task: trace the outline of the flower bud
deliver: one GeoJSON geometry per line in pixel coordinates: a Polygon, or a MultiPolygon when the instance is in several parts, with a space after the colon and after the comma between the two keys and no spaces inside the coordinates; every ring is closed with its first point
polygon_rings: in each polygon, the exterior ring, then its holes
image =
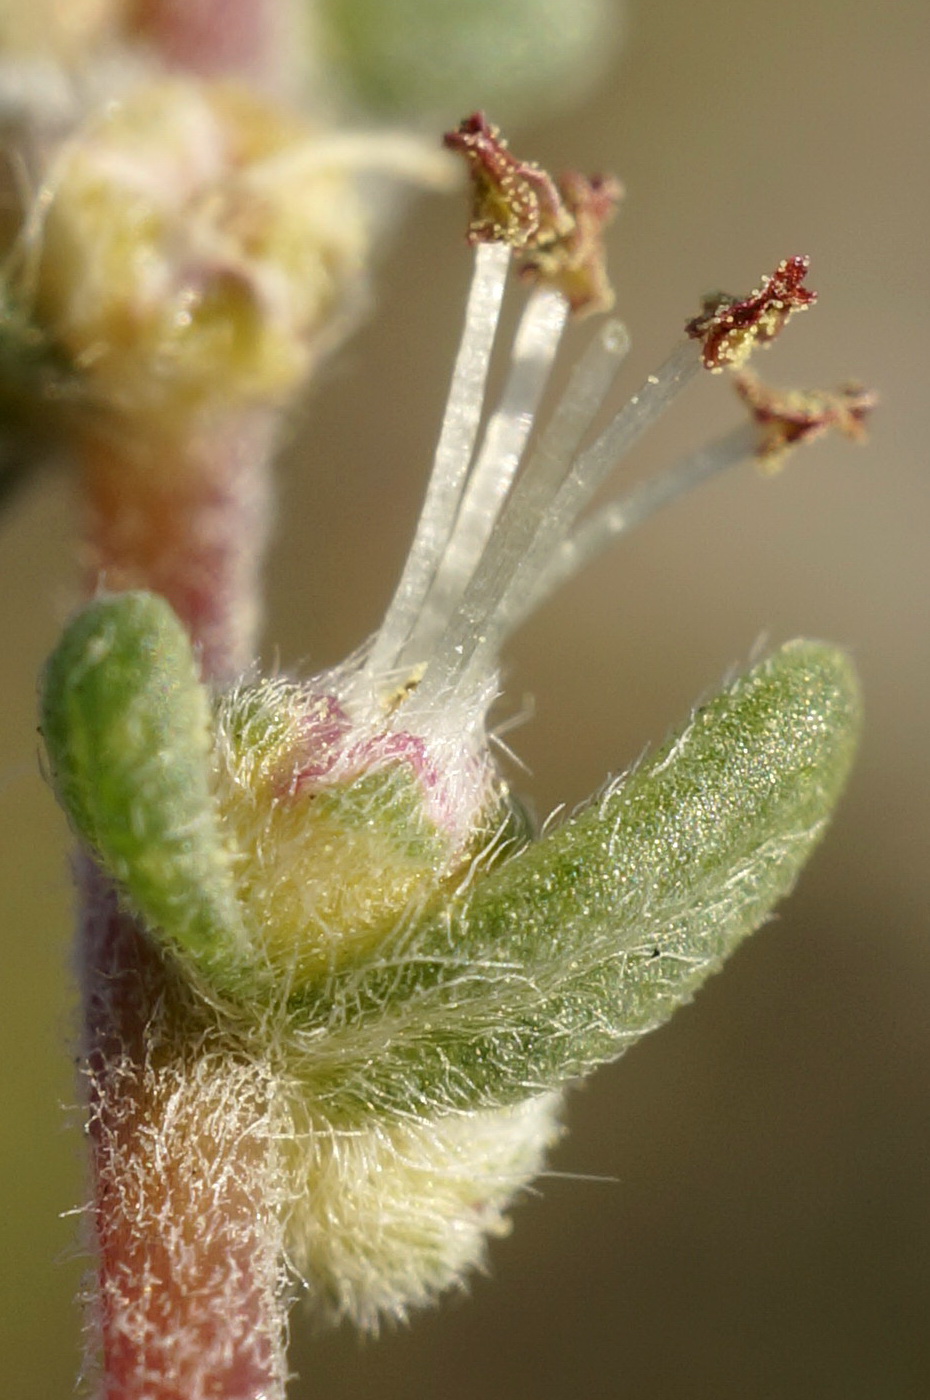
{"type": "Polygon", "coordinates": [[[41,228],[36,290],[37,318],[85,376],[91,397],[124,414],[143,415],[254,402],[283,403],[319,354],[357,284],[366,249],[360,208],[350,178],[333,162],[303,165],[314,139],[299,119],[231,85],[165,79],[131,91],[90,120],[62,149],[48,178],[49,202],[41,228]]]}

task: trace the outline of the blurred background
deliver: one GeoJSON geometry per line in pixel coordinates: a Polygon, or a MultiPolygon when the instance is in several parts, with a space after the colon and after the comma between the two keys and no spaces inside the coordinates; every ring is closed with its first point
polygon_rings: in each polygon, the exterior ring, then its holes
{"type": "MultiPolygon", "coordinates": [[[[506,714],[530,715],[507,739],[529,769],[518,781],[540,814],[578,801],[681,720],[692,703],[764,642],[804,634],[838,640],[856,656],[868,704],[863,754],[836,822],[793,898],[674,1022],[569,1098],[569,1134],[470,1293],[373,1344],[344,1333],[320,1337],[295,1313],[293,1398],[517,1399],[912,1400],[930,1395],[930,942],[928,925],[928,550],[927,271],[930,9],[925,0],[631,0],[614,57],[584,102],[547,120],[545,109],[513,129],[514,149],[549,166],[615,171],[629,191],[610,238],[619,309],[634,334],[626,388],[656,367],[706,289],[747,290],[784,255],[808,252],[820,302],[757,367],[774,382],[828,386],[856,376],[882,395],[869,446],[819,443],[773,481],[745,471],[680,504],[597,564],[528,625],[508,655],[506,714]]],[[[82,1146],[72,1078],[73,1015],[67,832],[40,775],[34,713],[35,677],[72,599],[73,504],[65,477],[50,474],[21,494],[0,521],[0,648],[6,658],[0,724],[3,944],[0,1265],[0,1350],[10,1396],[34,1400],[71,1394],[80,1342],[73,1296],[86,1263],[78,1249],[82,1146]]],[[[282,472],[282,509],[271,562],[267,659],[311,671],[340,659],[377,625],[410,539],[442,408],[470,270],[460,199],[422,201],[378,269],[373,315],[328,367],[295,430],[282,472]]],[[[706,377],[624,470],[645,473],[738,418],[726,384],[706,377]]],[[[572,330],[566,363],[591,332],[572,330]]]]}

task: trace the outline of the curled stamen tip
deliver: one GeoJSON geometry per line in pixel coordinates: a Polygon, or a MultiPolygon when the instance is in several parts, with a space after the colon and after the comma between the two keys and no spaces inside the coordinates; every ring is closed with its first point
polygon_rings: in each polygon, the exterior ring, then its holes
{"type": "Polygon", "coordinates": [[[761,465],[771,471],[780,469],[788,452],[800,443],[812,441],[834,428],[849,439],[861,442],[866,438],[868,418],[877,401],[876,396],[861,385],[853,383],[842,385],[834,392],[815,390],[777,390],[765,385],[752,372],[744,371],[735,375],[735,387],[760,431],[756,455],[761,465]]]}
{"type": "Polygon", "coordinates": [[[806,309],[816,301],[817,293],[803,286],[810,260],[807,256],[793,256],[780,262],[772,275],[764,278],[760,287],[741,300],[724,293],[716,293],[704,298],[701,314],[688,322],[685,329],[689,336],[702,342],[702,356],[705,367],[715,373],[725,368],[740,369],[757,345],[771,342],[780,332],[794,312],[806,309]]]}
{"type": "Polygon", "coordinates": [[[609,176],[585,176],[576,172],[566,172],[558,179],[558,187],[571,220],[571,228],[546,243],[541,240],[527,249],[522,260],[523,274],[552,286],[566,298],[573,313],[577,315],[608,311],[614,304],[614,294],[608,278],[603,240],[604,229],[612,218],[623,191],[620,182],[609,176]]]}
{"type": "Polygon", "coordinates": [[[522,161],[513,156],[500,131],[479,111],[444,136],[445,147],[465,155],[472,179],[473,202],[467,237],[471,244],[496,241],[508,243],[518,255],[521,275],[549,286],[564,295],[575,315],[610,310],[614,296],[606,273],[603,232],[622,193],[622,185],[611,177],[586,177],[576,172],[567,172],[556,181],[536,163],[522,161]]]}
{"type": "Polygon", "coordinates": [[[443,141],[446,148],[463,154],[468,162],[473,188],[473,206],[467,234],[470,244],[502,240],[519,252],[541,236],[549,237],[568,228],[569,218],[554,182],[548,174],[535,163],[522,161],[513,156],[499,128],[490,123],[482,112],[478,112],[464,119],[456,129],[445,134],[443,141]]]}

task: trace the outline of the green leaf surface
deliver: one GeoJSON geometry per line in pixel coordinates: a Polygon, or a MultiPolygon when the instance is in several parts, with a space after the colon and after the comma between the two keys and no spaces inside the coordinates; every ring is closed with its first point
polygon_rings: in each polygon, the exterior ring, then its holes
{"type": "Polygon", "coordinates": [[[47,664],[42,685],[42,727],[57,793],[78,835],[92,848],[110,875],[124,888],[134,909],[154,931],[161,930],[185,950],[212,979],[223,983],[240,951],[242,933],[229,856],[218,826],[210,783],[212,746],[210,705],[186,632],[168,604],[154,594],[132,592],[98,597],[72,620],[47,664]]]}
{"type": "Polygon", "coordinates": [[[443,913],[422,924],[398,930],[373,962],[333,977],[293,1011],[303,1049],[301,1075],[331,1117],[349,1121],[373,1109],[401,1114],[508,1104],[569,1080],[616,1056],[684,1003],[791,887],[821,834],[846,779],[859,729],[859,691],[847,657],[822,643],[792,642],[695,712],[683,733],[574,818],[491,873],[443,913]]]}

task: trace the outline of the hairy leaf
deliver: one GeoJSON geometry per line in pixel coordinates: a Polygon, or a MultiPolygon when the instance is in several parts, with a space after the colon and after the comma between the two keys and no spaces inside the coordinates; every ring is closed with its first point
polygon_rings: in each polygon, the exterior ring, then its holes
{"type": "Polygon", "coordinates": [[[427,923],[397,931],[376,961],[331,978],[300,1010],[305,1055],[302,1072],[329,1114],[350,1118],[377,1107],[400,1114],[509,1104],[584,1073],[619,1054],[687,999],[791,888],[827,821],[848,773],[859,724],[859,693],[852,667],[845,655],[817,642],[791,642],[696,712],[680,736],[558,830],[528,847],[427,923]]]}
{"type": "Polygon", "coordinates": [[[57,793],[78,835],[93,849],[111,876],[125,889],[132,904],[150,926],[164,931],[205,969],[225,981],[240,938],[241,918],[233,884],[230,857],[219,831],[210,784],[211,716],[208,693],[200,681],[188,636],[168,604],[153,594],[138,592],[98,597],[72,620],[47,664],[42,686],[42,727],[57,793]]]}

